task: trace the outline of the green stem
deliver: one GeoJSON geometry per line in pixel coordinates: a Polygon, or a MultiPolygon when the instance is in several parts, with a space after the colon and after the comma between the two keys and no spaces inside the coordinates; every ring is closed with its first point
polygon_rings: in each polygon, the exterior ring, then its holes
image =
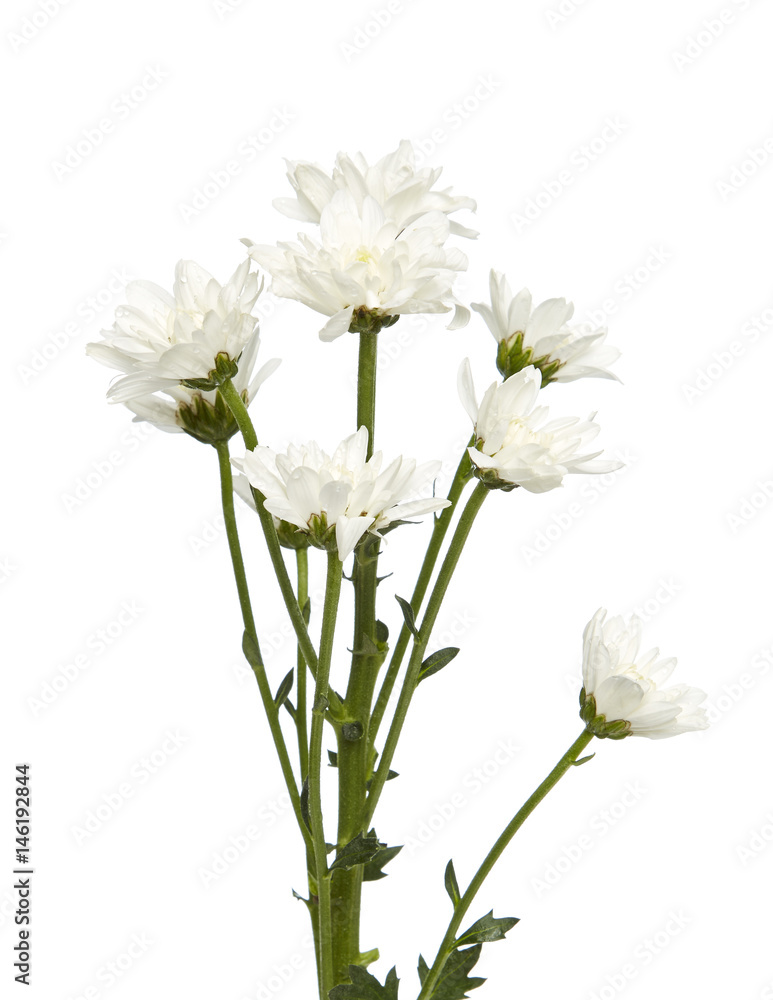
{"type": "Polygon", "coordinates": [[[327,851],[324,830],[321,797],[321,765],[323,729],[329,689],[329,677],[342,575],[342,564],[335,552],[329,552],[328,566],[319,659],[312,716],[309,758],[309,808],[313,845],[317,891],[319,946],[320,997],[325,1000],[335,983],[333,976],[333,931],[330,914],[331,906],[331,880],[326,861],[327,851]]]}
{"type": "Polygon", "coordinates": [[[426,648],[439,611],[473,523],[489,491],[483,483],[479,482],[465,505],[429,599],[427,608],[419,630],[419,636],[414,638],[414,645],[395,712],[368,796],[363,828],[367,827],[371,821],[386,780],[418,680],[419,672],[426,648]]]}
{"type": "MultiPolygon", "coordinates": [[[[308,743],[307,720],[307,670],[305,658],[299,644],[297,656],[296,681],[297,691],[297,709],[296,722],[301,773],[301,781],[305,780],[308,773],[308,743]]],[[[308,548],[298,548],[296,552],[297,584],[297,602],[302,611],[308,600],[308,548]]]]}
{"type": "MultiPolygon", "coordinates": [[[[376,600],[379,539],[367,539],[356,552],[352,576],[354,591],[354,624],[351,667],[343,709],[343,724],[338,727],[337,759],[339,788],[338,847],[343,847],[359,834],[371,764],[369,749],[368,726],[376,679],[383,657],[368,652],[376,643],[376,600]]],[[[363,866],[355,866],[347,871],[335,871],[332,883],[332,917],[334,929],[334,964],[337,983],[348,981],[348,965],[360,963],[360,916],[363,866]]],[[[372,456],[374,443],[378,337],[375,333],[362,332],[359,336],[357,410],[357,427],[366,427],[368,434],[367,459],[372,456]]]]}
{"type": "Polygon", "coordinates": [[[279,714],[272,695],[261,656],[235,517],[232,470],[227,442],[221,442],[216,447],[219,463],[223,512],[229,546],[245,630],[252,640],[258,655],[257,661],[251,664],[258,686],[296,819],[307,846],[311,843],[307,828],[302,818],[299,794],[279,719],[279,714]]]}
{"type": "MultiPolygon", "coordinates": [[[[444,509],[435,519],[432,534],[410,602],[415,614],[420,610],[443,542],[453,517],[457,503],[468,480],[471,467],[471,462],[465,449],[453,479],[447,498],[450,502],[450,506],[444,509]]],[[[389,663],[372,715],[369,728],[369,740],[373,746],[410,640],[410,633],[407,626],[403,625],[389,663]]]]}
{"type": "Polygon", "coordinates": [[[576,764],[580,755],[593,738],[593,734],[585,730],[564,755],[550,773],[518,811],[489,851],[457,905],[434,962],[423,984],[418,1000],[426,1000],[430,997],[447,960],[453,952],[457,934],[470,905],[490,872],[517,832],[536,807],[570,768],[576,764]]]}
{"type": "Polygon", "coordinates": [[[359,336],[357,411],[357,430],[364,425],[368,430],[368,441],[367,458],[371,459],[374,448],[375,406],[376,393],[378,333],[361,332],[359,336]]]}
{"type": "MultiPolygon", "coordinates": [[[[252,493],[265,538],[271,560],[285,605],[299,645],[311,673],[315,677],[317,669],[317,655],[311,640],[291,581],[285,564],[272,515],[264,508],[265,496],[251,486],[252,493]]],[[[243,400],[231,382],[227,381],[220,386],[219,390],[234,416],[242,434],[246,449],[252,452],[257,446],[257,436],[243,400]]],[[[335,712],[340,709],[340,700],[331,691],[330,696],[331,709],[335,712]]]]}

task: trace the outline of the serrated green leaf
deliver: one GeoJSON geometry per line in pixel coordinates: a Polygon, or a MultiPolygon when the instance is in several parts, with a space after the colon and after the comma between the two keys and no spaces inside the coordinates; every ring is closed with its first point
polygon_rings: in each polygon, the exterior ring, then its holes
{"type": "Polygon", "coordinates": [[[453,861],[449,859],[445,872],[445,887],[455,909],[462,896],[461,895],[454,869],[453,861]]]}
{"type": "Polygon", "coordinates": [[[493,910],[472,925],[455,941],[454,946],[458,948],[467,945],[491,942],[504,939],[507,932],[519,922],[519,918],[493,918],[493,910]]]}
{"type": "Polygon", "coordinates": [[[467,976],[479,959],[482,949],[482,943],[462,951],[454,950],[446,961],[430,996],[430,1000],[465,1000],[469,991],[479,987],[485,982],[485,978],[467,976]]]}
{"type": "Polygon", "coordinates": [[[417,684],[428,677],[442,669],[456,657],[460,650],[456,647],[447,647],[433,653],[422,662],[419,672],[417,684]]]}
{"type": "Polygon", "coordinates": [[[280,708],[292,689],[294,677],[294,669],[291,669],[284,678],[280,684],[276,694],[274,697],[274,702],[277,708],[280,708]]]}
{"type": "Polygon", "coordinates": [[[352,984],[340,985],[333,988],[328,995],[331,1000],[398,1000],[399,979],[397,977],[395,966],[390,970],[383,985],[365,969],[360,966],[350,965],[347,971],[352,984]]]}
{"type": "Polygon", "coordinates": [[[419,631],[415,622],[415,614],[409,602],[400,596],[394,595],[402,610],[406,626],[414,637],[419,639],[419,631]]]}
{"type": "Polygon", "coordinates": [[[331,865],[329,870],[341,869],[346,870],[358,865],[363,865],[372,860],[379,851],[387,845],[380,843],[376,835],[371,833],[366,835],[359,833],[356,837],[342,848],[331,865]]]}
{"type": "Polygon", "coordinates": [[[385,864],[392,860],[402,849],[402,845],[394,847],[384,847],[378,850],[371,860],[364,865],[363,872],[363,881],[373,881],[380,880],[388,875],[382,870],[385,864]]]}

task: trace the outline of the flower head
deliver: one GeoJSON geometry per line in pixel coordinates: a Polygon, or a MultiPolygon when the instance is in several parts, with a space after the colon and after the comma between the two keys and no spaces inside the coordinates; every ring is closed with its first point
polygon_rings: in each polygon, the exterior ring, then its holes
{"type": "Polygon", "coordinates": [[[133,281],[126,287],[127,304],[118,308],[113,328],[103,331],[103,341],[87,344],[87,353],[106,366],[124,373],[107,391],[110,401],[124,403],[142,420],[149,420],[165,431],[193,431],[227,423],[232,433],[236,425],[217,400],[216,385],[225,377],[230,377],[242,397],[251,400],[261,383],[277,368],[278,360],[269,361],[250,382],[259,347],[258,319],[250,313],[261,289],[256,273],[249,273],[249,260],[242,263],[226,284],[221,286],[208,272],[190,260],[177,263],[173,294],[148,281],[133,281]]]}
{"type": "Polygon", "coordinates": [[[351,329],[379,329],[406,313],[437,313],[457,309],[450,328],[465,325],[470,313],[456,302],[451,291],[456,272],[466,269],[467,259],[460,251],[442,247],[450,232],[449,220],[440,210],[425,213],[403,228],[387,217],[377,200],[367,194],[359,205],[348,191],[337,191],[320,215],[320,243],[301,233],[298,243],[280,243],[277,247],[257,245],[244,239],[251,256],[273,276],[272,291],[278,296],[294,298],[330,318],[320,333],[321,340],[331,341],[351,329]]]}
{"type": "Polygon", "coordinates": [[[413,500],[408,499],[432,480],[440,469],[441,462],[430,462],[418,466],[414,460],[399,457],[381,472],[382,454],[378,451],[367,461],[368,430],[362,426],[358,432],[345,439],[330,457],[314,441],[302,446],[291,445],[285,454],[278,454],[266,447],[259,447],[232,462],[265,497],[265,510],[307,534],[312,546],[337,551],[341,561],[348,556],[367,532],[377,535],[404,518],[436,511],[448,506],[448,500],[429,498],[413,500]]]}
{"type": "Polygon", "coordinates": [[[460,367],[458,381],[461,400],[475,427],[475,446],[468,449],[477,477],[489,487],[508,490],[520,486],[530,492],[541,493],[560,486],[565,475],[576,473],[601,474],[621,469],[621,462],[597,459],[601,451],[583,454],[583,450],[599,433],[600,427],[592,422],[594,413],[586,421],[574,416],[550,421],[547,407],[535,407],[541,383],[541,372],[533,366],[528,366],[502,383],[492,383],[478,408],[469,361],[465,360],[460,367]]]}
{"type": "MultiPolygon", "coordinates": [[[[386,218],[395,223],[400,231],[426,213],[438,211],[447,215],[462,209],[476,210],[476,202],[470,198],[452,195],[450,189],[433,190],[443,168],[416,170],[413,146],[404,139],[395,150],[371,166],[360,152],[352,156],[342,152],[338,154],[332,174],[327,173],[319,166],[306,161],[288,161],[287,176],[297,197],[276,199],[273,204],[280,212],[298,221],[320,223],[322,214],[338,191],[346,191],[361,209],[366,197],[373,198],[380,206],[386,218]]],[[[477,233],[451,220],[450,233],[474,238],[477,233]]]]}
{"type": "Polygon", "coordinates": [[[616,348],[603,344],[608,332],[603,327],[585,334],[567,325],[574,312],[573,304],[562,298],[549,299],[532,309],[531,293],[525,287],[514,297],[504,275],[492,269],[490,276],[491,305],[474,302],[471,307],[481,315],[498,343],[497,366],[505,379],[531,364],[541,370],[543,387],[553,381],[566,382],[585,377],[618,378],[606,368],[616,361],[620,353],[616,348]]]}
{"type": "Polygon", "coordinates": [[[630,735],[659,739],[709,727],[706,712],[701,704],[707,696],[702,690],[685,685],[662,687],[675,668],[676,658],[659,659],[659,651],[655,649],[639,655],[642,625],[640,618],[633,615],[627,623],[619,616],[606,620],[606,609],[599,609],[585,628],[583,639],[583,687],[580,698],[581,716],[589,731],[602,738],[620,739],[630,735]]]}

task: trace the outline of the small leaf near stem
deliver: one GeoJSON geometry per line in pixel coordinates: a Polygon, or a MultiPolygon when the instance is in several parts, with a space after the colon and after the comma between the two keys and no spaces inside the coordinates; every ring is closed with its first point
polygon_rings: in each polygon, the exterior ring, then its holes
{"type": "MultiPolygon", "coordinates": [[[[521,807],[491,848],[457,905],[432,967],[424,978],[418,1000],[429,1000],[436,995],[435,990],[442,977],[446,975],[446,964],[455,960],[454,956],[466,954],[474,949],[468,949],[464,952],[456,951],[459,941],[456,936],[462,921],[481,886],[521,826],[548,793],[573,766],[593,738],[593,734],[585,730],[566,752],[550,773],[521,807]]],[[[484,918],[471,927],[465,934],[485,932],[486,928],[481,926],[489,918],[484,918]]],[[[515,918],[500,918],[499,929],[505,931],[501,920],[507,921],[515,918]]]]}

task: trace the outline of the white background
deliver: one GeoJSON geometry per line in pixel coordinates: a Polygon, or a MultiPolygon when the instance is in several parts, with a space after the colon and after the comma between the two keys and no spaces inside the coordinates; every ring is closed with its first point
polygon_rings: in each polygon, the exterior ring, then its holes
{"type": "MultiPolygon", "coordinates": [[[[242,258],[241,236],[268,243],[294,237],[299,226],[271,209],[272,198],[289,194],[282,157],[310,159],[329,167],[340,148],[376,159],[409,137],[457,192],[478,198],[477,242],[458,241],[471,259],[458,291],[466,302],[484,299],[492,265],[540,299],[562,294],[576,303],[578,318],[608,321],[623,384],[590,380],[544,391],[555,414],[599,412],[603,446],[628,464],[605,481],[577,477],[550,495],[496,494],[488,499],[453,584],[433,645],[460,644],[459,659],[419,691],[376,822],[381,838],[406,847],[383,881],[367,887],[363,947],[380,947],[379,979],[396,963],[405,1000],[417,993],[416,956],[432,958],[451,910],[441,880],[450,856],[464,885],[497,832],[581,730],[576,710],[582,627],[597,607],[644,612],[647,642],[679,657],[677,680],[705,688],[717,720],[710,731],[667,741],[596,742],[596,760],[567,776],[523,830],[471,912],[522,917],[505,942],[486,946],[476,972],[490,978],[477,996],[562,1000],[773,996],[769,909],[773,816],[768,766],[772,635],[768,565],[773,533],[769,374],[773,353],[770,229],[773,123],[769,106],[772,11],[759,2],[539,2],[514,5],[407,0],[362,4],[68,0],[13,0],[2,7],[4,359],[4,513],[1,537],[4,664],[0,893],[1,989],[13,992],[12,821],[13,764],[29,760],[33,778],[33,999],[314,997],[305,911],[289,890],[305,891],[302,856],[252,679],[241,667],[238,611],[219,514],[215,455],[189,438],[153,432],[103,400],[110,374],[83,355],[122,299],[120,274],[171,284],[176,259],[192,257],[224,280],[242,258]],[[203,875],[251,829],[259,839],[207,887],[203,875]]],[[[469,428],[454,389],[458,361],[470,355],[480,391],[494,378],[494,342],[480,320],[449,334],[442,318],[401,322],[383,334],[377,434],[385,453],[441,458],[451,472],[469,428]]],[[[265,294],[262,357],[285,358],[251,410],[266,444],[313,436],[330,447],[354,429],[355,337],[319,344],[320,316],[265,294]]],[[[273,685],[295,660],[253,517],[239,513],[273,685]]],[[[392,534],[382,565],[401,570],[381,588],[381,615],[397,630],[393,592],[409,594],[427,525],[392,534]]]]}

